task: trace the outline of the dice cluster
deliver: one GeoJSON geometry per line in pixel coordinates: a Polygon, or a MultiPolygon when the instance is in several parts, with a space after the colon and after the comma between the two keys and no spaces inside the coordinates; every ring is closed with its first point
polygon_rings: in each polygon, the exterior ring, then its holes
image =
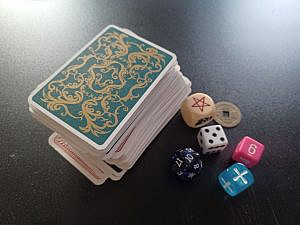
{"type": "MultiPolygon", "coordinates": [[[[182,116],[187,125],[194,128],[201,127],[198,133],[197,137],[202,154],[209,154],[218,153],[224,150],[228,145],[228,140],[224,131],[221,125],[203,126],[212,120],[215,112],[214,102],[207,94],[197,93],[188,97],[183,103],[181,109],[182,116]],[[193,108],[198,107],[198,111],[193,108]]],[[[264,145],[252,138],[246,136],[239,142],[233,152],[232,159],[237,162],[220,173],[218,177],[219,182],[225,191],[227,193],[231,196],[235,196],[250,186],[254,183],[254,177],[249,169],[258,163],[260,160],[264,151],[264,145]]],[[[172,169],[180,179],[190,180],[200,173],[202,166],[199,153],[189,148],[176,151],[172,158],[172,169]]]]}
{"type": "Polygon", "coordinates": [[[249,168],[257,164],[260,160],[262,156],[264,149],[264,145],[253,139],[247,136],[238,143],[232,155],[232,159],[238,162],[234,164],[219,174],[218,179],[221,185],[226,192],[231,196],[235,196],[241,192],[246,189],[254,183],[254,179],[252,174],[249,168]]]}

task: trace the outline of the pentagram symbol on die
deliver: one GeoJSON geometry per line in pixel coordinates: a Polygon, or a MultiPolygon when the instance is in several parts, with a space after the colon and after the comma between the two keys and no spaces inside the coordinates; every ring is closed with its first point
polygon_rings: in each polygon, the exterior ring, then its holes
{"type": "Polygon", "coordinates": [[[198,99],[194,97],[193,96],[193,100],[196,102],[191,106],[194,107],[198,107],[201,112],[203,112],[204,108],[204,107],[209,106],[211,105],[205,102],[205,96],[200,99],[198,99]]]}

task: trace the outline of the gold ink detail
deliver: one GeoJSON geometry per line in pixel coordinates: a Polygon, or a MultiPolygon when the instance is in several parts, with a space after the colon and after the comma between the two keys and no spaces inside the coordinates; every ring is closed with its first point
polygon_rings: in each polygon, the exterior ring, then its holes
{"type": "Polygon", "coordinates": [[[112,131],[119,123],[121,111],[128,112],[129,109],[126,103],[135,99],[137,100],[140,96],[135,90],[141,89],[149,86],[152,81],[151,74],[161,72],[165,65],[165,56],[159,53],[157,49],[125,40],[129,37],[126,34],[114,32],[109,32],[98,38],[96,47],[88,47],[88,54],[77,57],[77,64],[73,64],[67,67],[62,71],[60,76],[48,83],[47,88],[43,89],[41,100],[47,104],[47,109],[51,111],[61,111],[60,115],[64,117],[68,116],[79,122],[79,129],[84,133],[90,133],[97,137],[102,134],[106,134],[112,131]],[[80,110],[72,110],[69,108],[79,106],[80,110]],[[129,48],[134,48],[136,51],[129,52],[129,48]],[[126,85],[130,87],[126,90],[126,85]],[[110,107],[112,103],[115,107],[110,107]]]}

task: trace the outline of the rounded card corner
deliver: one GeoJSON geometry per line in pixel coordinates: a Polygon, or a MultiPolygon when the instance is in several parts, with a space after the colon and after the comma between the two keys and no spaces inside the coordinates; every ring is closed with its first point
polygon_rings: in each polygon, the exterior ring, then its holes
{"type": "Polygon", "coordinates": [[[33,100],[34,93],[32,92],[31,92],[27,99],[29,105],[33,105],[35,102],[33,100]]]}
{"type": "Polygon", "coordinates": [[[106,26],[103,30],[105,30],[105,31],[111,28],[118,29],[116,30],[121,30],[121,28],[116,25],[112,24],[110,24],[106,26]]]}
{"type": "Polygon", "coordinates": [[[172,52],[168,51],[168,52],[172,58],[170,62],[171,63],[172,61],[172,63],[176,61],[177,61],[177,57],[176,54],[175,54],[172,52]]]}
{"type": "MultiPolygon", "coordinates": [[[[102,151],[106,149],[108,145],[108,141],[107,140],[102,144],[97,144],[97,143],[93,141],[94,145],[93,143],[94,150],[95,149],[98,151],[102,151]]],[[[90,140],[92,141],[91,138],[90,140]]]]}
{"type": "Polygon", "coordinates": [[[90,45],[100,36],[105,33],[108,29],[113,28],[125,33],[122,28],[112,24],[108,25],[97,35],[87,44],[82,48],[72,57],[47,79],[39,85],[37,87],[34,91],[32,91],[28,97],[28,103],[33,106],[39,111],[47,116],[51,119],[57,121],[58,124],[62,126],[85,142],[91,145],[97,152],[101,152],[107,151],[108,146],[111,146],[111,142],[116,135],[119,131],[122,126],[127,122],[130,117],[135,111],[139,105],[143,102],[145,98],[161,79],[164,74],[176,63],[177,58],[175,54],[153,43],[148,41],[137,35],[133,34],[132,37],[161,51],[168,56],[168,62],[164,69],[160,73],[151,85],[147,89],[131,109],[129,113],[126,114],[120,123],[111,133],[108,137],[98,137],[92,138],[84,134],[78,130],[70,124],[69,124],[56,115],[52,113],[45,108],[39,103],[35,97],[35,95],[63,69],[77,57],[90,45]],[[102,141],[101,139],[106,139],[102,141]]]}

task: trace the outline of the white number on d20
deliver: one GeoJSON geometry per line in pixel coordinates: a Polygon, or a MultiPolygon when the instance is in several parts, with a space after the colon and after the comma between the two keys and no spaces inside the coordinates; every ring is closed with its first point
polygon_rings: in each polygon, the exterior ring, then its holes
{"type": "Polygon", "coordinates": [[[176,161],[175,161],[178,166],[179,168],[183,162],[183,161],[178,158],[176,158],[176,161]]]}
{"type": "Polygon", "coordinates": [[[190,154],[188,154],[184,157],[191,163],[192,159],[193,161],[193,156],[190,154]]]}

